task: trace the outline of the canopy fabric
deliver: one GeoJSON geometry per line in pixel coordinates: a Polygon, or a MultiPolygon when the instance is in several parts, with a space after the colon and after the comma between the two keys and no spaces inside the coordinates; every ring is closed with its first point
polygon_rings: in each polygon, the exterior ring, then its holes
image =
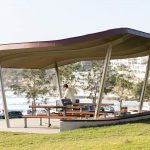
{"type": "Polygon", "coordinates": [[[83,60],[104,59],[106,54],[107,48],[111,43],[112,47],[112,54],[111,59],[127,58],[148,55],[150,54],[150,34],[135,30],[127,28],[119,28],[117,29],[113,29],[101,32],[90,34],[82,36],[70,38],[59,40],[50,41],[30,42],[20,43],[4,44],[0,45],[0,63],[1,67],[6,68],[15,68],[38,69],[51,67],[54,67],[54,63],[58,63],[58,66],[83,60]]]}

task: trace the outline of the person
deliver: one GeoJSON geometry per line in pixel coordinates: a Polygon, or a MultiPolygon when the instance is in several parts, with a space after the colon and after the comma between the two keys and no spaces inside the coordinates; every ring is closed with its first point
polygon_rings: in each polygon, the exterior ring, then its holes
{"type": "Polygon", "coordinates": [[[69,88],[67,84],[65,84],[63,85],[64,93],[64,97],[62,98],[67,99],[71,99],[73,103],[75,103],[75,99],[74,92],[69,88]]]}

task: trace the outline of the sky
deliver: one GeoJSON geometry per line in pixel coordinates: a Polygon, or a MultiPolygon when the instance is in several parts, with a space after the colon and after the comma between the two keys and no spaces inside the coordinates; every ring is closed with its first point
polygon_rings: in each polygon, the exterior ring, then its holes
{"type": "Polygon", "coordinates": [[[150,0],[0,0],[0,44],[13,43],[23,42],[42,41],[61,39],[83,35],[102,31],[115,28],[126,27],[135,29],[150,33],[150,0]]]}

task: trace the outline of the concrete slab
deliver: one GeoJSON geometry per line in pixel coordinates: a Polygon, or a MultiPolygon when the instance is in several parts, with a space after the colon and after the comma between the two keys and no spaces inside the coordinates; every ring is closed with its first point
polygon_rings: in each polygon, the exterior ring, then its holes
{"type": "Polygon", "coordinates": [[[28,119],[28,128],[24,128],[24,119],[22,118],[18,119],[10,119],[10,128],[8,128],[6,127],[6,123],[4,119],[0,119],[0,131],[17,132],[35,133],[45,134],[49,134],[58,133],[60,132],[60,120],[58,119],[51,119],[51,125],[52,123],[51,127],[48,127],[48,120],[46,119],[42,119],[42,126],[40,126],[40,119],[36,118],[32,118],[28,119]]]}

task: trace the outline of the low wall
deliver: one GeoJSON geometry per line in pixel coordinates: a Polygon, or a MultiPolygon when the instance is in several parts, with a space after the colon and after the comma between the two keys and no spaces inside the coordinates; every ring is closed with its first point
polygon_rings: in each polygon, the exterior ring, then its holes
{"type": "Polygon", "coordinates": [[[60,131],[64,131],[71,130],[83,127],[92,127],[97,126],[112,125],[116,124],[125,123],[132,122],[140,120],[148,119],[150,118],[150,114],[145,114],[147,115],[133,117],[118,119],[114,120],[116,119],[112,120],[61,120],[60,123],[60,131]]]}

